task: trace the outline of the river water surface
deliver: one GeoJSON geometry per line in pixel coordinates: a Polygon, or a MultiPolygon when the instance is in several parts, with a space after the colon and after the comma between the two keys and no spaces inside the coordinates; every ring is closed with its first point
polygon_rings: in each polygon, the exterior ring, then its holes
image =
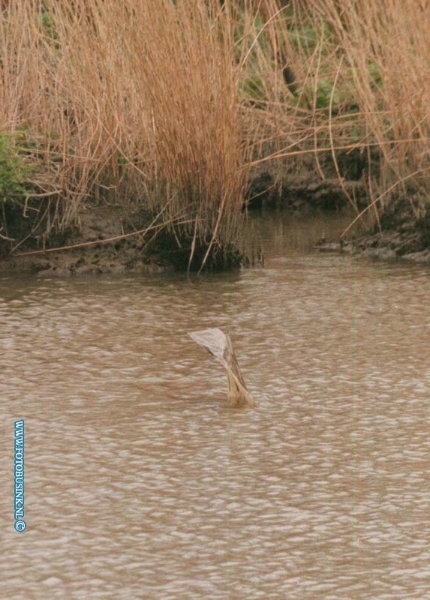
{"type": "Polygon", "coordinates": [[[147,600],[398,600],[430,598],[430,310],[430,268],[398,262],[384,263],[314,252],[311,247],[324,228],[327,235],[342,228],[342,217],[324,223],[321,217],[296,222],[290,217],[254,221],[266,254],[265,267],[192,279],[172,274],[71,279],[3,278],[0,283],[0,382],[1,404],[0,472],[1,598],[12,600],[90,599],[147,600]],[[221,327],[230,331],[249,390],[259,405],[254,409],[237,410],[225,408],[226,378],[221,368],[186,333],[207,327],[221,327]],[[13,421],[26,419],[26,532],[15,533],[13,514],[13,421]]]}

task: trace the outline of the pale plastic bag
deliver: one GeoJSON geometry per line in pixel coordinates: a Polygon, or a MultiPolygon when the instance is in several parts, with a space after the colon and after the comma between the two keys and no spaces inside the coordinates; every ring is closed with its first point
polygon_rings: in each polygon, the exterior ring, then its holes
{"type": "Polygon", "coordinates": [[[189,333],[189,336],[200,345],[204,347],[223,365],[227,372],[228,382],[228,405],[233,406],[254,406],[255,404],[248,391],[237,361],[230,338],[228,335],[218,328],[210,328],[203,330],[189,333]]]}

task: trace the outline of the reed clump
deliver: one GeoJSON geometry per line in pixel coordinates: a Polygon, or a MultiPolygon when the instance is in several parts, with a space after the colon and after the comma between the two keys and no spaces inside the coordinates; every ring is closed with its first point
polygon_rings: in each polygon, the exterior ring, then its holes
{"type": "Polygon", "coordinates": [[[73,222],[82,204],[93,198],[125,203],[139,203],[155,213],[160,212],[162,220],[172,229],[179,227],[190,234],[190,253],[198,241],[205,240],[207,247],[225,248],[234,240],[242,219],[241,210],[247,178],[239,105],[237,101],[238,71],[232,60],[234,53],[233,28],[218,3],[201,0],[161,0],[155,3],[150,0],[100,0],[64,2],[31,0],[23,3],[10,3],[0,14],[0,67],[3,84],[0,93],[0,112],[4,130],[23,138],[24,153],[33,150],[45,172],[44,182],[38,181],[39,202],[33,209],[43,211],[42,204],[51,203],[50,225],[61,229],[73,222]]]}
{"type": "Polygon", "coordinates": [[[68,2],[32,0],[3,3],[0,12],[0,103],[1,135],[6,135],[29,168],[23,197],[13,202],[34,216],[29,236],[67,229],[76,219],[82,206],[90,202],[116,202],[134,210],[137,205],[156,215],[179,246],[188,246],[191,265],[196,249],[203,264],[214,248],[219,256],[237,240],[243,219],[242,209],[251,171],[270,163],[293,174],[305,169],[315,171],[321,179],[331,175],[360,177],[366,183],[374,216],[397,196],[407,194],[414,211],[422,217],[429,196],[430,50],[430,25],[424,0],[387,0],[351,2],[336,0],[224,0],[124,0],[75,0],[68,2]]]}
{"type": "Polygon", "coordinates": [[[271,156],[293,163],[297,159],[299,167],[309,162],[313,153],[315,168],[323,179],[329,171],[341,177],[351,176],[351,166],[354,178],[360,178],[367,184],[369,203],[377,219],[380,211],[400,197],[408,199],[416,215],[427,209],[430,189],[430,105],[427,100],[430,93],[430,79],[428,67],[430,59],[430,22],[426,15],[428,8],[422,0],[388,0],[349,2],[338,0],[291,0],[284,9],[278,2],[278,12],[272,10],[271,25],[276,34],[270,34],[268,20],[264,23],[253,21],[255,45],[249,56],[249,77],[258,75],[260,97],[259,126],[254,113],[249,120],[254,124],[255,143],[265,144],[265,156],[256,158],[256,163],[271,156]],[[274,51],[267,51],[269,35],[276,40],[278,53],[286,59],[296,77],[294,98],[282,85],[281,64],[273,59],[274,51]],[[262,130],[269,134],[263,139],[262,130]]]}

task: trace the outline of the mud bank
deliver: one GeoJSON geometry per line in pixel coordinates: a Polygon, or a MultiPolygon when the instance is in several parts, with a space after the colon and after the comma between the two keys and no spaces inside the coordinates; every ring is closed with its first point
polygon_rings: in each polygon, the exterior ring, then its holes
{"type": "Polygon", "coordinates": [[[417,239],[417,235],[404,236],[400,233],[394,232],[376,232],[378,233],[365,235],[355,240],[336,242],[338,241],[321,240],[314,246],[314,250],[321,252],[343,253],[354,254],[364,257],[381,260],[408,260],[421,263],[426,263],[430,264],[430,248],[427,247],[420,250],[415,250],[417,239]]]}
{"type": "Polygon", "coordinates": [[[154,254],[150,254],[146,249],[148,239],[151,235],[152,229],[146,235],[142,232],[150,226],[150,217],[141,212],[130,216],[121,207],[88,205],[83,207],[79,214],[76,226],[57,238],[51,239],[48,246],[40,248],[41,241],[30,240],[11,254],[3,253],[3,258],[0,262],[0,273],[33,273],[40,277],[51,276],[66,277],[76,275],[92,275],[109,273],[118,274],[129,272],[159,272],[169,268],[166,262],[154,254]]]}
{"type": "Polygon", "coordinates": [[[363,257],[384,260],[407,260],[415,262],[430,264],[430,211],[423,202],[420,210],[414,209],[412,204],[407,199],[398,199],[380,213],[378,222],[362,234],[358,236],[346,236],[340,240],[320,240],[313,248],[322,252],[330,252],[353,253],[363,257]]]}
{"type": "Polygon", "coordinates": [[[45,248],[42,236],[24,235],[20,225],[16,229],[16,239],[3,237],[0,246],[0,273],[32,273],[40,277],[138,273],[157,273],[165,271],[198,271],[204,262],[205,269],[215,271],[238,269],[244,257],[233,247],[225,247],[220,243],[211,243],[193,238],[193,234],[178,228],[174,230],[152,214],[140,209],[134,211],[117,205],[97,205],[89,203],[81,207],[75,226],[69,230],[45,240],[45,248]],[[21,239],[25,241],[21,245],[16,241],[21,239]],[[193,257],[190,264],[191,247],[193,257]],[[15,244],[16,250],[9,250],[15,244]]]}
{"type": "MultiPolygon", "coordinates": [[[[360,224],[362,229],[360,234],[349,232],[342,240],[322,239],[313,249],[323,252],[355,253],[361,256],[384,260],[403,259],[417,262],[430,263],[430,201],[418,197],[411,192],[411,197],[400,197],[389,202],[385,207],[379,208],[379,219],[370,224],[366,216],[360,224]]],[[[286,175],[269,167],[256,174],[250,184],[248,205],[250,210],[264,208],[281,208],[300,213],[309,209],[328,211],[342,209],[348,206],[353,207],[357,214],[361,213],[365,214],[369,201],[366,186],[362,180],[340,180],[336,177],[324,179],[314,172],[310,171],[301,176],[286,175]]]]}
{"type": "Polygon", "coordinates": [[[356,248],[360,255],[379,259],[401,259],[430,264],[430,207],[428,201],[406,198],[400,198],[392,202],[380,212],[379,222],[373,229],[355,241],[356,248]]]}
{"type": "MultiPolygon", "coordinates": [[[[134,212],[116,205],[97,205],[89,203],[80,210],[76,226],[56,239],[51,239],[44,249],[42,241],[34,236],[10,253],[13,244],[4,238],[0,240],[0,274],[32,273],[40,277],[136,273],[157,273],[169,270],[187,270],[191,244],[190,238],[178,242],[177,234],[168,233],[166,229],[152,221],[152,216],[141,209],[134,212]]],[[[315,251],[356,253],[362,256],[385,260],[402,259],[430,263],[430,210],[424,202],[414,204],[403,198],[389,204],[380,214],[379,221],[370,229],[359,235],[350,233],[341,240],[323,239],[315,246],[315,251]]],[[[262,171],[252,179],[248,197],[248,209],[272,208],[289,210],[301,215],[313,210],[334,211],[353,205],[358,213],[368,205],[365,185],[359,181],[322,180],[313,173],[280,181],[268,171],[262,171]]],[[[228,253],[220,248],[219,256],[211,259],[216,270],[232,269],[253,263],[232,248],[228,253]],[[227,264],[223,258],[227,253],[229,257],[227,264]]],[[[202,248],[194,247],[195,257],[192,267],[199,268],[206,252],[207,246],[202,248]]],[[[24,238],[22,231],[18,231],[18,239],[24,238]]]]}
{"type": "Polygon", "coordinates": [[[248,195],[248,206],[251,210],[263,208],[281,208],[296,211],[300,211],[307,208],[325,210],[336,210],[351,205],[358,209],[366,207],[367,198],[365,185],[361,181],[347,180],[341,181],[335,177],[323,180],[313,172],[297,177],[279,177],[279,173],[263,170],[254,177],[251,182],[248,195]]]}

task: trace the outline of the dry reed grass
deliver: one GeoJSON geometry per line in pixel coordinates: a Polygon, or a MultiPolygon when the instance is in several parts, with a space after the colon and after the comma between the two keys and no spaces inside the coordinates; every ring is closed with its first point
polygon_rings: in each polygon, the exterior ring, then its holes
{"type": "Polygon", "coordinates": [[[339,0],[292,0],[286,9],[273,12],[272,23],[277,31],[276,38],[297,77],[298,91],[297,102],[292,102],[291,97],[280,84],[279,66],[264,49],[264,31],[268,24],[260,24],[260,31],[253,30],[253,37],[258,40],[250,68],[261,80],[265,98],[264,109],[260,111],[261,126],[255,138],[257,143],[264,138],[259,131],[272,132],[266,139],[266,145],[272,143],[272,155],[280,158],[309,157],[313,148],[316,168],[324,178],[324,168],[319,157],[330,154],[337,174],[342,177],[338,162],[339,155],[360,154],[367,169],[362,173],[369,187],[369,207],[377,209],[385,206],[395,196],[418,193],[414,209],[418,212],[427,201],[430,190],[430,104],[427,100],[430,96],[430,21],[427,17],[428,3],[423,0],[365,0],[358,2],[343,2],[339,0]]]}
{"type": "Polygon", "coordinates": [[[275,0],[224,0],[157,0],[73,0],[68,2],[30,0],[10,3],[0,13],[0,114],[2,131],[15,135],[33,164],[33,194],[40,202],[40,212],[50,216],[49,224],[64,227],[74,219],[82,202],[102,196],[125,202],[140,203],[154,212],[161,209],[165,222],[185,221],[192,251],[198,240],[226,246],[235,239],[241,222],[241,209],[251,167],[271,159],[287,166],[312,160],[315,168],[323,178],[328,156],[340,177],[339,154],[359,153],[364,159],[371,206],[378,208],[398,192],[413,189],[428,198],[429,189],[430,63],[430,27],[424,0],[363,0],[349,3],[336,0],[292,0],[281,4],[275,0]],[[285,86],[286,65],[296,79],[293,85],[285,86]]]}
{"type": "Polygon", "coordinates": [[[64,2],[32,0],[24,3],[13,3],[1,13],[0,32],[1,75],[4,82],[0,94],[0,113],[4,131],[19,133],[26,145],[35,148],[37,156],[42,159],[45,175],[43,192],[62,197],[61,210],[57,210],[57,224],[63,227],[72,221],[83,201],[106,190],[117,200],[130,196],[154,212],[166,205],[163,218],[173,224],[178,219],[189,224],[191,237],[228,245],[241,219],[240,214],[247,177],[241,129],[240,107],[237,101],[238,72],[232,61],[234,50],[233,32],[226,12],[220,10],[219,3],[200,0],[160,0],[156,4],[150,0],[101,0],[64,2]]]}

